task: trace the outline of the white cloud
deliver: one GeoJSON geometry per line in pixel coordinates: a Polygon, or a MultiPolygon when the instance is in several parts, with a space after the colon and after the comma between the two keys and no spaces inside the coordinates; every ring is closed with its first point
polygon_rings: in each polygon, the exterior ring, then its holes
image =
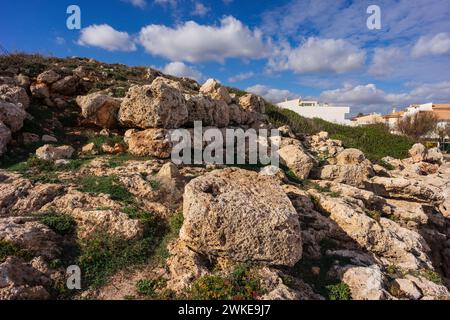
{"type": "Polygon", "coordinates": [[[374,111],[383,112],[390,111],[392,106],[396,106],[402,108],[415,103],[423,103],[432,102],[437,103],[448,102],[450,99],[450,82],[439,82],[441,83],[423,84],[416,84],[411,90],[406,92],[388,93],[378,88],[375,84],[359,85],[354,86],[350,85],[346,85],[342,88],[322,92],[319,98],[322,101],[338,104],[345,104],[354,108],[353,113],[363,111],[363,112],[374,111]]]}
{"type": "Polygon", "coordinates": [[[346,85],[342,88],[331,90],[325,91],[320,95],[320,99],[327,102],[333,103],[350,104],[348,105],[361,104],[366,104],[370,105],[384,103],[386,103],[385,92],[379,89],[373,84],[368,84],[366,85],[357,85],[359,86],[346,85]]]}
{"type": "Polygon", "coordinates": [[[130,35],[126,32],[121,32],[116,30],[110,26],[106,24],[100,25],[92,25],[81,30],[80,33],[80,37],[77,43],[80,45],[97,47],[111,51],[123,51],[128,52],[136,50],[136,46],[133,40],[130,35]]]}
{"type": "Polygon", "coordinates": [[[146,0],[121,0],[123,1],[131,4],[136,7],[143,8],[147,5],[146,0]]]}
{"type": "Polygon", "coordinates": [[[245,73],[240,73],[234,76],[229,78],[228,81],[232,83],[233,83],[245,80],[250,78],[254,76],[255,75],[254,72],[243,72],[245,73]]]}
{"type": "Polygon", "coordinates": [[[163,25],[152,25],[142,28],[139,38],[141,43],[145,48],[148,53],[164,57],[174,61],[186,61],[190,62],[209,61],[215,61],[222,62],[228,58],[245,58],[252,59],[264,57],[267,53],[267,48],[264,42],[262,34],[259,30],[251,30],[241,22],[233,17],[229,16],[222,19],[219,26],[200,25],[193,21],[189,21],[174,28],[167,27],[163,25]]]}
{"type": "Polygon", "coordinates": [[[433,36],[425,36],[420,38],[415,45],[412,53],[413,57],[421,57],[429,55],[442,55],[450,53],[450,35],[446,33],[440,33],[433,36]]]}
{"type": "Polygon", "coordinates": [[[253,86],[246,89],[246,91],[260,96],[273,103],[277,103],[285,100],[286,99],[292,99],[299,98],[299,96],[287,90],[282,90],[268,87],[268,86],[258,84],[258,85],[253,86]]]}
{"type": "Polygon", "coordinates": [[[272,69],[279,70],[291,70],[297,73],[304,73],[327,72],[342,73],[354,70],[362,66],[365,61],[365,52],[348,42],[342,39],[321,39],[314,37],[310,37],[303,44],[296,48],[291,48],[288,46],[275,56],[269,64],[272,69]]]}
{"type": "Polygon", "coordinates": [[[369,69],[369,73],[376,76],[383,76],[391,73],[394,69],[395,64],[400,60],[405,57],[400,48],[391,47],[393,48],[376,48],[374,51],[374,55],[373,59],[372,64],[369,69]]]}
{"type": "Polygon", "coordinates": [[[189,66],[182,62],[171,62],[164,67],[162,71],[167,74],[179,77],[186,77],[191,78],[197,81],[201,81],[203,79],[203,75],[199,71],[194,68],[189,66]]]}
{"type": "Polygon", "coordinates": [[[207,13],[211,10],[202,3],[200,2],[195,2],[194,6],[194,10],[193,10],[192,14],[198,16],[203,16],[207,14],[207,13]]]}

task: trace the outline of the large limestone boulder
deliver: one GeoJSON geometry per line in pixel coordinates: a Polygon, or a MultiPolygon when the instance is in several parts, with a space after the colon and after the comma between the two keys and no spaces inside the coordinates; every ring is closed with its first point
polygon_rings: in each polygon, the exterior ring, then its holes
{"type": "Polygon", "coordinates": [[[193,127],[194,121],[202,121],[202,125],[204,126],[227,127],[230,121],[230,110],[228,106],[224,101],[220,100],[216,100],[208,96],[200,95],[185,95],[186,103],[188,111],[188,119],[187,124],[193,127]]]}
{"type": "Polygon", "coordinates": [[[185,100],[179,88],[179,84],[174,81],[162,77],[158,77],[153,81],[151,85],[139,86],[135,86],[131,87],[127,95],[122,102],[119,113],[119,122],[126,127],[148,129],[149,128],[160,128],[173,129],[178,128],[184,124],[188,119],[188,111],[185,100]]]}
{"type": "Polygon", "coordinates": [[[69,146],[60,146],[48,145],[44,145],[36,150],[36,156],[40,159],[50,161],[52,161],[64,159],[70,159],[75,151],[73,147],[69,146]]]}
{"type": "Polygon", "coordinates": [[[168,131],[164,129],[148,129],[143,131],[137,132],[130,132],[127,138],[127,141],[130,153],[137,156],[152,156],[160,158],[169,158],[171,154],[172,148],[172,143],[170,139],[170,136],[168,131]]]}
{"type": "Polygon", "coordinates": [[[336,156],[336,164],[325,165],[314,173],[314,177],[325,180],[332,180],[339,183],[343,183],[358,187],[363,187],[368,179],[374,175],[374,170],[370,161],[366,159],[364,155],[360,150],[354,149],[345,149],[336,156]]]}
{"type": "Polygon", "coordinates": [[[12,133],[19,131],[22,127],[27,114],[22,107],[16,104],[7,102],[0,100],[0,121],[4,124],[10,129],[12,133]]]}
{"type": "Polygon", "coordinates": [[[36,79],[38,83],[41,83],[52,84],[57,81],[61,79],[61,76],[53,70],[48,70],[38,75],[37,79],[36,79]]]}
{"type": "Polygon", "coordinates": [[[59,80],[52,84],[51,88],[52,92],[67,96],[71,96],[75,94],[77,91],[78,84],[80,79],[76,76],[67,76],[60,80],[59,80]]]}
{"type": "Polygon", "coordinates": [[[222,258],[236,262],[250,262],[268,265],[279,265],[292,266],[300,260],[302,253],[301,233],[297,213],[281,187],[274,179],[257,174],[259,173],[237,169],[230,168],[214,171],[191,181],[185,188],[183,211],[185,219],[179,238],[190,248],[196,252],[212,258],[222,258]]]}
{"type": "Polygon", "coordinates": [[[24,109],[28,108],[30,101],[27,93],[25,89],[21,87],[17,86],[1,85],[0,88],[0,100],[3,100],[18,105],[24,109]]]}
{"type": "Polygon", "coordinates": [[[232,101],[231,97],[227,89],[220,84],[217,80],[213,79],[208,79],[202,86],[200,89],[200,93],[209,96],[214,99],[223,101],[227,104],[230,104],[232,101]]]}
{"type": "Polygon", "coordinates": [[[61,252],[58,243],[62,240],[54,232],[44,225],[36,221],[33,221],[33,218],[12,217],[8,218],[4,218],[0,219],[0,241],[10,242],[32,253],[36,256],[42,256],[49,259],[54,259],[61,252]]]}
{"type": "Polygon", "coordinates": [[[0,263],[0,300],[42,300],[49,299],[50,295],[46,288],[44,288],[50,284],[50,279],[40,271],[33,267],[31,263],[26,263],[23,259],[15,257],[9,257],[2,263],[0,263]]]}
{"type": "Polygon", "coordinates": [[[115,126],[117,122],[117,115],[120,108],[120,102],[119,100],[109,96],[102,93],[95,93],[85,96],[80,96],[76,98],[76,102],[80,107],[82,111],[82,116],[87,119],[88,122],[101,127],[106,128],[111,128],[115,126]]]}
{"type": "Polygon", "coordinates": [[[383,288],[383,284],[385,280],[382,274],[380,269],[378,265],[374,265],[369,267],[351,267],[347,269],[344,273],[342,277],[342,281],[348,285],[351,291],[352,297],[355,300],[382,300],[386,298],[386,293],[383,288]]]}
{"type": "Polygon", "coordinates": [[[426,157],[427,151],[426,147],[422,144],[420,143],[416,143],[418,144],[414,144],[413,146],[408,152],[414,162],[420,162],[424,161],[426,157]]]}
{"type": "Polygon", "coordinates": [[[437,163],[439,164],[443,162],[444,158],[443,154],[442,153],[438,147],[434,148],[428,149],[425,161],[431,163],[437,163]]]}
{"type": "Polygon", "coordinates": [[[315,163],[314,158],[307,153],[300,145],[296,144],[292,144],[281,148],[278,152],[280,159],[280,163],[288,167],[298,178],[303,179],[307,179],[315,163]]]}
{"type": "Polygon", "coordinates": [[[329,218],[333,221],[355,242],[363,249],[375,254],[385,266],[394,265],[409,270],[418,270],[421,268],[433,268],[429,257],[430,249],[423,237],[416,232],[402,227],[395,222],[385,218],[381,218],[377,221],[366,214],[365,210],[348,199],[344,198],[336,198],[328,196],[315,190],[310,189],[308,192],[315,200],[316,206],[322,211],[330,214],[329,218]]]}

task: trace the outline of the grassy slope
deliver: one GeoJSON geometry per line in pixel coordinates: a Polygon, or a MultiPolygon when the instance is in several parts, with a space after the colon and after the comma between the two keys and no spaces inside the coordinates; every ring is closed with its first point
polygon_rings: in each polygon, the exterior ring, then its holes
{"type": "Polygon", "coordinates": [[[367,158],[375,162],[379,162],[383,157],[388,156],[402,159],[408,156],[408,151],[414,143],[411,139],[389,133],[385,127],[381,125],[376,125],[357,127],[353,127],[335,124],[319,119],[308,119],[301,116],[290,110],[282,109],[267,103],[266,112],[270,120],[275,126],[289,125],[296,133],[315,134],[321,131],[326,131],[330,134],[331,138],[341,140],[346,148],[357,148],[364,152],[367,158]]]}

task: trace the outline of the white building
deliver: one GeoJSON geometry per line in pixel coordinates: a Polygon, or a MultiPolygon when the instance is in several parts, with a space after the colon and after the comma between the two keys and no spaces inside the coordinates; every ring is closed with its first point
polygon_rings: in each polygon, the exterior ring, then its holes
{"type": "Polygon", "coordinates": [[[346,119],[346,115],[350,113],[350,107],[342,106],[334,106],[327,104],[322,104],[317,101],[307,101],[299,99],[287,101],[276,104],[278,107],[286,109],[293,111],[302,116],[308,118],[319,118],[330,122],[349,125],[352,125],[351,121],[346,119]]]}

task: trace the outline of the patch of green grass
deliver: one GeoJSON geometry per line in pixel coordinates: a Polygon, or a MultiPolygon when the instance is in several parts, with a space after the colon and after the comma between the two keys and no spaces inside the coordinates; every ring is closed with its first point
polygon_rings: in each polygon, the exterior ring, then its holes
{"type": "Polygon", "coordinates": [[[424,278],[436,284],[441,285],[443,284],[443,281],[441,276],[436,272],[432,270],[424,269],[417,272],[413,273],[413,275],[419,276],[424,278]]]}
{"type": "Polygon", "coordinates": [[[384,156],[391,156],[395,158],[402,159],[408,157],[408,151],[414,143],[410,138],[391,134],[383,125],[374,125],[357,127],[353,127],[331,123],[320,119],[307,119],[290,110],[282,109],[270,104],[266,104],[266,113],[269,117],[270,121],[276,126],[289,125],[295,133],[316,134],[321,131],[327,131],[332,139],[341,140],[345,148],[356,148],[364,152],[367,158],[378,163],[384,156]]]}
{"type": "Polygon", "coordinates": [[[180,211],[173,216],[169,218],[168,229],[162,240],[155,250],[154,254],[152,259],[157,263],[163,265],[169,256],[169,252],[167,247],[172,240],[176,239],[179,235],[180,230],[183,224],[184,220],[183,214],[180,211]]]}
{"type": "Polygon", "coordinates": [[[26,259],[24,260],[28,260],[31,259],[31,255],[28,251],[23,249],[19,246],[15,244],[8,241],[6,241],[0,240],[0,263],[2,263],[10,256],[20,257],[26,259]]]}
{"type": "Polygon", "coordinates": [[[117,176],[114,175],[110,176],[85,176],[78,179],[77,182],[79,186],[80,191],[88,193],[99,194],[106,194],[110,195],[111,199],[124,202],[125,203],[133,203],[134,199],[132,194],[121,184],[117,176]]]}
{"type": "Polygon", "coordinates": [[[115,144],[119,143],[123,143],[123,137],[119,135],[115,135],[105,136],[91,132],[85,135],[87,139],[87,143],[95,143],[93,144],[97,147],[96,148],[100,149],[103,144],[115,145],[115,144]]]}
{"type": "Polygon", "coordinates": [[[162,298],[160,294],[165,294],[167,291],[164,290],[167,284],[167,280],[160,278],[156,279],[147,279],[139,280],[136,284],[136,289],[138,293],[148,299],[158,299],[162,298]]]}
{"type": "Polygon", "coordinates": [[[159,190],[161,186],[161,183],[159,181],[155,180],[151,180],[150,182],[150,186],[151,186],[153,190],[159,190]]]}
{"type": "Polygon", "coordinates": [[[108,166],[111,168],[116,168],[122,166],[128,161],[136,160],[137,161],[145,161],[152,160],[152,158],[150,157],[141,157],[132,155],[128,153],[122,153],[124,154],[113,155],[108,158],[108,166]]]}
{"type": "Polygon", "coordinates": [[[245,266],[237,266],[234,271],[225,277],[217,275],[205,276],[195,281],[187,294],[188,299],[195,300],[254,300],[263,294],[258,277],[251,272],[248,267],[244,265],[245,266]]]}
{"type": "Polygon", "coordinates": [[[378,222],[379,222],[382,216],[382,215],[379,211],[373,210],[365,210],[366,215],[378,222]]]}
{"type": "Polygon", "coordinates": [[[327,286],[328,294],[328,299],[331,300],[352,300],[351,291],[347,284],[346,284],[342,282],[336,284],[327,286]]]}
{"type": "Polygon", "coordinates": [[[67,215],[52,212],[47,213],[38,215],[38,220],[42,223],[47,226],[56,233],[63,236],[73,233],[76,225],[75,220],[71,217],[67,215]]]}

